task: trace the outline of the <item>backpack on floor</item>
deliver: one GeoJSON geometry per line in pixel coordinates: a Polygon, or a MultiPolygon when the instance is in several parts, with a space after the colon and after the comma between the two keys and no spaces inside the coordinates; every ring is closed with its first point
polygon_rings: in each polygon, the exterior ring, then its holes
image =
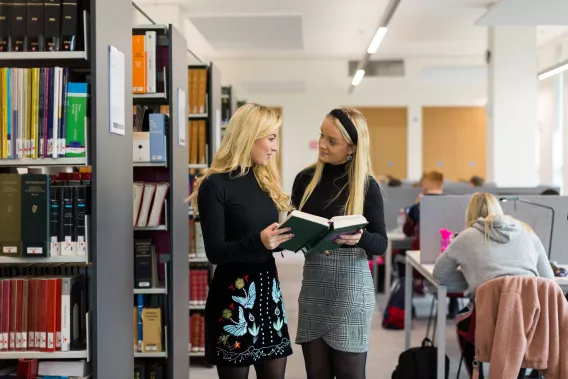
{"type": "MultiPolygon", "coordinates": [[[[400,354],[398,364],[395,370],[392,374],[392,379],[437,379],[437,349],[427,337],[422,341],[422,346],[417,348],[411,348],[400,354]]],[[[445,361],[445,378],[448,379],[449,375],[449,359],[446,354],[445,361]]]]}
{"type": "Polygon", "coordinates": [[[405,305],[405,280],[403,276],[397,282],[389,296],[383,316],[382,326],[386,329],[399,330],[404,329],[405,305]]]}

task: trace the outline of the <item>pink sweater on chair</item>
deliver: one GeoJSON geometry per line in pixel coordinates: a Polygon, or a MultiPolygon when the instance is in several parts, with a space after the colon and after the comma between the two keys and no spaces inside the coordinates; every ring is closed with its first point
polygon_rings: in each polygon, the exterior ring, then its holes
{"type": "Polygon", "coordinates": [[[546,379],[568,379],[568,304],[559,286],[552,279],[514,276],[508,276],[492,280],[478,287],[475,300],[476,314],[476,327],[475,336],[476,358],[479,362],[490,362],[489,378],[516,379],[520,368],[537,368],[546,379]]]}

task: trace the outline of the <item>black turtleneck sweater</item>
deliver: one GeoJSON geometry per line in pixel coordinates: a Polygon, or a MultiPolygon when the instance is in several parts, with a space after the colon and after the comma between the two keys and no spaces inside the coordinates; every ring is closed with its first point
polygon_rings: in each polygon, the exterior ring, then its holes
{"type": "Polygon", "coordinates": [[[206,253],[210,262],[214,264],[222,264],[236,262],[267,262],[274,259],[271,251],[265,248],[260,237],[260,232],[273,223],[278,221],[279,213],[274,203],[267,193],[261,189],[252,170],[242,177],[236,177],[240,170],[236,170],[230,173],[216,174],[211,175],[201,183],[198,194],[198,202],[199,214],[206,253]]]}
{"type": "MultiPolygon", "coordinates": [[[[343,209],[348,199],[349,187],[345,188],[335,200],[330,203],[348,182],[347,167],[348,163],[337,165],[326,164],[323,171],[320,181],[303,207],[302,211],[329,219],[335,216],[343,215],[343,209]]],[[[366,228],[357,246],[363,248],[367,253],[375,255],[383,254],[386,250],[388,242],[384,218],[383,198],[378,183],[371,177],[365,196],[363,214],[369,223],[366,228]]],[[[299,173],[294,182],[292,192],[292,205],[298,209],[305,190],[313,177],[315,169],[311,168],[299,173]]]]}

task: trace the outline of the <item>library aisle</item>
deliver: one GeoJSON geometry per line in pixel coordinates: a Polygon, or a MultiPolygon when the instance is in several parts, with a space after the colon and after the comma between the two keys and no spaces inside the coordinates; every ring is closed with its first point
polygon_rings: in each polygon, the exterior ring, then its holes
{"type": "MultiPolygon", "coordinates": [[[[381,327],[382,309],[385,303],[383,294],[379,296],[371,333],[371,344],[367,360],[367,377],[375,379],[391,379],[391,375],[398,360],[398,356],[404,349],[404,331],[391,331],[385,330],[381,327]]],[[[301,287],[303,258],[300,254],[285,254],[283,259],[279,254],[275,254],[286,308],[291,339],[294,341],[297,327],[298,303],[297,301],[301,287]]],[[[425,334],[428,315],[432,298],[429,296],[415,299],[418,319],[414,321],[413,338],[413,345],[418,346],[425,334]]],[[[294,354],[288,358],[286,374],[286,379],[306,379],[301,345],[293,344],[294,354]]],[[[453,320],[448,320],[446,334],[447,353],[451,361],[456,363],[450,367],[450,377],[455,377],[457,373],[457,364],[460,355],[457,345],[453,320]]],[[[190,379],[209,379],[214,377],[215,369],[205,368],[197,363],[190,366],[190,379]]],[[[251,368],[249,379],[256,379],[255,370],[251,368]]]]}

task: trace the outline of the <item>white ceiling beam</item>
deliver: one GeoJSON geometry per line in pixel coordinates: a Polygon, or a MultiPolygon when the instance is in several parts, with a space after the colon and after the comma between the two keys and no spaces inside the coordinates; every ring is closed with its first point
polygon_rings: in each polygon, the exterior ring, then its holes
{"type": "Polygon", "coordinates": [[[564,0],[503,0],[490,7],[488,11],[480,18],[476,21],[476,25],[485,26],[522,26],[555,25],[564,25],[568,24],[568,1],[564,0]]]}

